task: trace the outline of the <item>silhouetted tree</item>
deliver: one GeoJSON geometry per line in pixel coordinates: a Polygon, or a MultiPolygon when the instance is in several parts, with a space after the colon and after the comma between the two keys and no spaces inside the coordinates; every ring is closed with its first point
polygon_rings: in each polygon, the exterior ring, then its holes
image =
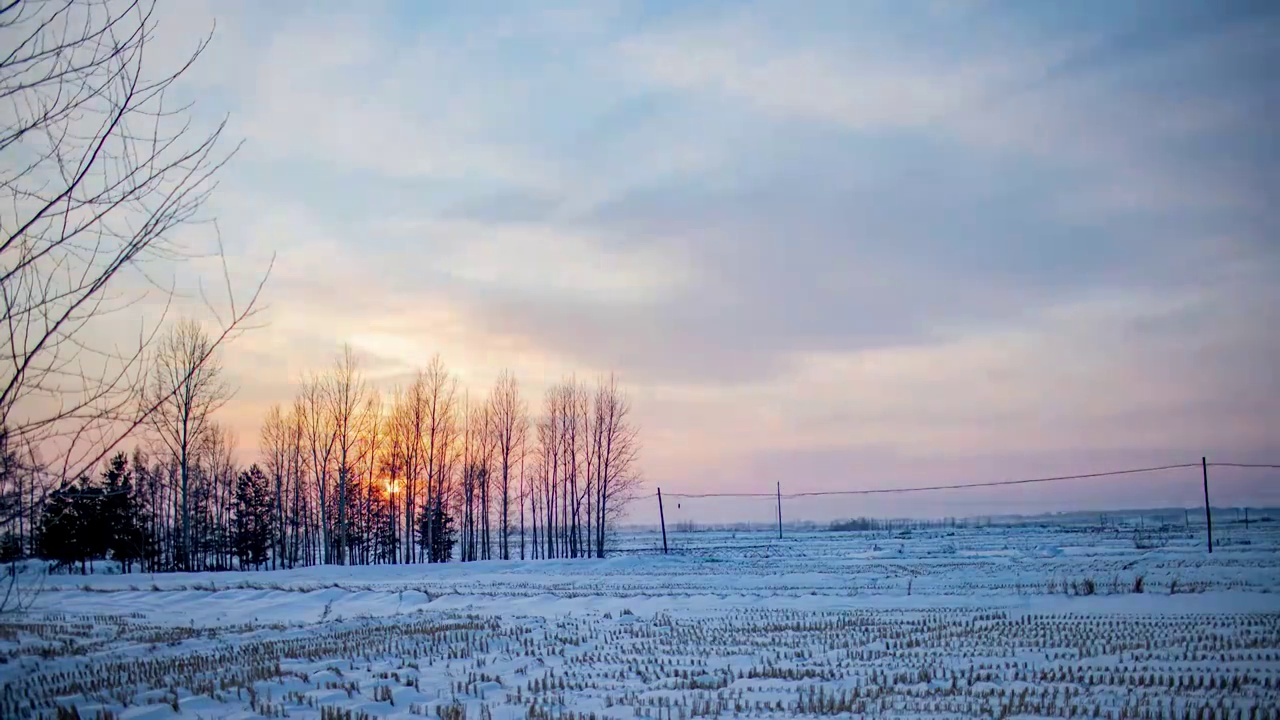
{"type": "Polygon", "coordinates": [[[106,545],[112,559],[121,563],[121,571],[127,573],[132,571],[133,564],[143,558],[147,548],[143,518],[128,458],[123,452],[118,452],[109,462],[103,477],[104,482],[102,503],[99,509],[101,514],[100,522],[106,545]]]}
{"type": "Polygon", "coordinates": [[[454,548],[457,543],[457,533],[454,523],[454,519],[442,505],[425,511],[420,517],[420,525],[418,533],[419,545],[431,563],[443,563],[451,560],[454,548]]]}
{"type": "Polygon", "coordinates": [[[83,475],[76,484],[67,483],[52,493],[44,508],[39,532],[38,555],[62,565],[72,565],[79,562],[82,575],[88,573],[88,561],[106,556],[109,537],[102,510],[104,504],[103,489],[94,484],[89,475],[83,475]]]}
{"type": "Polygon", "coordinates": [[[239,473],[236,484],[235,503],[235,525],[233,547],[241,568],[260,568],[268,561],[274,533],[274,499],[270,480],[257,464],[239,473]]]}
{"type": "Polygon", "coordinates": [[[177,563],[184,571],[193,569],[192,558],[195,551],[192,538],[193,493],[192,480],[196,458],[202,444],[209,441],[213,413],[229,399],[232,391],[223,378],[222,368],[215,355],[216,344],[197,322],[184,320],[173,325],[160,341],[150,376],[142,394],[144,406],[155,408],[148,417],[153,428],[175,459],[180,474],[179,497],[181,528],[178,536],[177,563]]]}
{"type": "MultiPolygon", "coordinates": [[[[362,563],[397,562],[411,557],[426,562],[512,558],[512,494],[531,519],[533,558],[574,558],[603,554],[605,538],[638,481],[635,465],[638,445],[627,402],[611,378],[601,380],[594,390],[571,379],[550,389],[534,435],[523,433],[523,407],[511,376],[504,374],[490,400],[454,403],[453,380],[438,361],[385,404],[359,374],[348,349],[334,369],[308,383],[290,411],[274,408],[262,433],[263,464],[239,470],[233,457],[234,438],[207,416],[189,442],[185,477],[179,452],[163,452],[154,460],[141,450],[113,455],[96,476],[86,475],[52,493],[38,518],[37,549],[42,557],[89,572],[88,562],[104,557],[119,561],[124,572],[194,569],[260,568],[333,562],[362,563]]],[[[16,556],[17,548],[0,525],[0,559],[16,556]]]]}
{"type": "Polygon", "coordinates": [[[59,566],[70,566],[79,559],[80,547],[77,538],[77,521],[75,515],[74,496],[75,490],[73,485],[69,483],[51,492],[44,507],[37,535],[37,555],[43,558],[54,562],[59,566]]]}

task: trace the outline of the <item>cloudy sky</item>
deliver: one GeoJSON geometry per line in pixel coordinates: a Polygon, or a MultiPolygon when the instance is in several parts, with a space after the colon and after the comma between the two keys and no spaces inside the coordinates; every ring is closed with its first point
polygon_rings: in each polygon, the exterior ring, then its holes
{"type": "MultiPolygon", "coordinates": [[[[669,492],[813,490],[977,481],[1215,459],[1248,462],[1280,461],[1280,154],[1277,137],[1280,14],[1270,2],[1024,2],[1009,0],[854,2],[405,2],[181,2],[160,25],[166,48],[186,48],[217,19],[214,42],[185,85],[207,117],[230,114],[229,134],[244,141],[210,204],[236,272],[250,275],[274,251],[278,255],[267,293],[269,327],[241,339],[226,358],[241,390],[225,414],[251,452],[265,407],[290,398],[299,373],[326,365],[350,341],[372,376],[390,384],[437,353],[476,391],[510,367],[532,397],[563,376],[615,371],[632,396],[643,433],[645,479],[669,492]]],[[[938,513],[1196,502],[1199,472],[996,492],[798,503],[788,512],[815,517],[882,512],[938,513]]],[[[1280,502],[1276,478],[1215,472],[1222,502],[1280,502]]]]}

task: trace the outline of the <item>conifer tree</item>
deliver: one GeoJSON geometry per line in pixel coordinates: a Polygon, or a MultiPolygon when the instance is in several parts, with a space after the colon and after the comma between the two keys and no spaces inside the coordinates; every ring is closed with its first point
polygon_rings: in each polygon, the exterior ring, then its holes
{"type": "Polygon", "coordinates": [[[105,549],[109,551],[112,558],[121,564],[121,572],[131,573],[133,563],[140,561],[144,554],[145,546],[143,529],[132,469],[124,452],[119,452],[111,458],[103,475],[103,481],[100,524],[105,535],[105,549]]]}
{"type": "Polygon", "coordinates": [[[77,523],[73,498],[75,493],[74,486],[68,483],[51,493],[45,505],[38,532],[37,552],[40,557],[53,561],[59,566],[72,566],[79,558],[79,544],[77,540],[77,523]]]}
{"type": "Polygon", "coordinates": [[[236,488],[236,508],[233,547],[242,568],[261,568],[269,559],[269,552],[274,530],[273,513],[273,499],[266,474],[256,464],[238,474],[236,488]]]}
{"type": "Polygon", "coordinates": [[[452,515],[447,512],[443,506],[437,506],[433,508],[424,508],[424,512],[419,517],[419,544],[429,561],[433,563],[448,562],[452,557],[454,548],[457,542],[457,533],[452,515]]]}

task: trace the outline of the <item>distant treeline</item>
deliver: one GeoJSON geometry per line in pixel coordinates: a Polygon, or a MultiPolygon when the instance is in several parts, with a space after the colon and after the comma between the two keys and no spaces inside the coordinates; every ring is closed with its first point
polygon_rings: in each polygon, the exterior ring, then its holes
{"type": "MultiPolygon", "coordinates": [[[[972,528],[996,526],[1047,525],[1069,525],[1073,526],[1142,528],[1183,527],[1204,523],[1203,510],[1178,509],[1174,511],[1164,508],[1152,510],[1136,510],[1105,512],[1076,512],[1049,514],[985,516],[981,517],[926,519],[891,519],[862,517],[833,521],[827,529],[834,532],[879,531],[894,531],[915,529],[972,528]]],[[[1265,508],[1225,508],[1213,507],[1214,522],[1247,524],[1273,522],[1272,512],[1265,508]]]]}
{"type": "Polygon", "coordinates": [[[952,517],[948,518],[928,520],[914,519],[886,519],[863,517],[834,521],[829,525],[828,530],[836,532],[865,531],[894,531],[908,529],[927,529],[965,527],[978,526],[983,523],[979,520],[958,520],[952,517]]]}
{"type": "Polygon", "coordinates": [[[92,572],[93,560],[118,560],[123,571],[190,571],[462,560],[604,557],[608,537],[638,484],[638,438],[628,398],[610,375],[589,384],[570,378],[551,386],[532,412],[514,376],[504,371],[485,397],[468,395],[438,357],[398,388],[376,389],[366,380],[349,348],[328,371],[305,377],[292,404],[271,406],[261,428],[258,463],[237,464],[232,434],[214,416],[230,395],[210,343],[196,324],[180,322],[163,340],[143,395],[156,398],[156,408],[139,434],[150,448],[115,454],[99,469],[59,482],[29,455],[23,460],[0,437],[0,559],[9,561],[32,556],[54,561],[56,567],[92,572]]]}

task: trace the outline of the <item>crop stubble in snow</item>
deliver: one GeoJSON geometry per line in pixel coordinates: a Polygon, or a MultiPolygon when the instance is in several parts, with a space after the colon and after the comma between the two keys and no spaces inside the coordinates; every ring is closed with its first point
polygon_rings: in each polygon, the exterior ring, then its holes
{"type": "Polygon", "coordinates": [[[1280,580],[1276,532],[1266,525],[1224,534],[1223,545],[1208,557],[1194,534],[1171,530],[1136,544],[1131,535],[1075,533],[1059,527],[808,536],[762,548],[764,535],[705,534],[684,539],[685,557],[627,556],[604,561],[488,563],[448,567],[317,568],[283,572],[79,577],[54,576],[32,613],[0,624],[3,717],[54,716],[55,706],[76,707],[83,718],[103,709],[120,718],[201,717],[381,718],[386,717],[599,717],[636,718],[845,716],[1130,718],[1146,720],[1272,720],[1280,715],[1280,580]]]}

